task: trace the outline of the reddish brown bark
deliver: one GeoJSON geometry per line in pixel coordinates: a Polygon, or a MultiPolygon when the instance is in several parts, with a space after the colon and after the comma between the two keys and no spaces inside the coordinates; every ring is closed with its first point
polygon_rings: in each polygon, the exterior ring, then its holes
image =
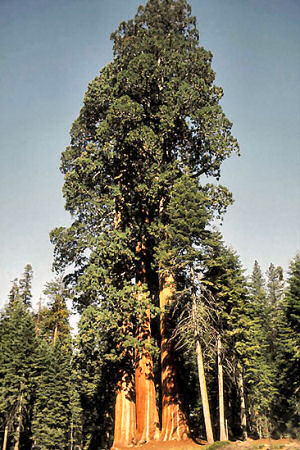
{"type": "MultiPolygon", "coordinates": [[[[136,401],[136,423],[137,427],[136,432],[136,438],[138,443],[144,443],[159,438],[159,419],[156,404],[156,396],[154,380],[152,356],[145,347],[145,344],[150,344],[151,336],[150,308],[147,308],[143,322],[138,332],[137,338],[142,344],[142,348],[136,350],[136,364],[135,379],[136,401]]],[[[141,290],[143,283],[147,283],[146,258],[146,248],[144,243],[137,246],[137,251],[141,256],[141,267],[137,277],[137,284],[141,290]]],[[[139,293],[138,301],[142,300],[143,292],[139,293]]]]}
{"type": "Polygon", "coordinates": [[[171,275],[160,280],[160,308],[162,309],[161,318],[161,372],[162,394],[162,427],[160,439],[164,441],[173,440],[185,440],[188,436],[188,428],[186,418],[182,410],[176,379],[176,372],[175,368],[172,344],[169,338],[170,326],[169,321],[169,317],[167,309],[171,304],[174,298],[175,286],[174,277],[171,275]]]}
{"type": "MultiPolygon", "coordinates": [[[[124,367],[119,372],[118,382],[117,383],[115,407],[114,436],[114,441],[111,450],[117,450],[121,448],[132,446],[136,443],[136,411],[134,389],[134,376],[132,368],[124,367]]],[[[114,224],[115,228],[121,228],[121,214],[116,205],[115,211],[114,224]]],[[[128,333],[131,327],[127,324],[123,323],[123,333],[128,333]]],[[[131,353],[123,356],[128,361],[132,360],[133,355],[131,353]]]]}
{"type": "Polygon", "coordinates": [[[136,420],[136,412],[134,398],[133,379],[124,371],[120,373],[120,377],[117,388],[115,407],[115,417],[114,440],[112,450],[117,450],[120,448],[132,446],[135,442],[136,420]]]}
{"type": "Polygon", "coordinates": [[[135,384],[136,390],[136,408],[137,414],[136,418],[137,424],[136,437],[138,443],[142,443],[149,442],[150,440],[159,438],[159,420],[156,405],[156,398],[155,387],[153,377],[153,364],[151,355],[145,351],[137,352],[135,384]]]}

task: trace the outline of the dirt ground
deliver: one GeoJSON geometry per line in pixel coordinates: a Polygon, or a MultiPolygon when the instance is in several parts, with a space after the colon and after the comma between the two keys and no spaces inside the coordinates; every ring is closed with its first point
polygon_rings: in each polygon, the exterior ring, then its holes
{"type": "Polygon", "coordinates": [[[205,441],[199,442],[198,444],[191,440],[183,441],[179,442],[173,441],[164,442],[152,441],[147,444],[137,447],[143,450],[192,450],[197,448],[200,450],[211,449],[212,450],[216,449],[225,450],[251,449],[274,450],[300,450],[300,442],[292,439],[265,439],[255,440],[249,439],[245,442],[240,441],[224,443],[216,443],[211,446],[207,445],[205,441]]]}

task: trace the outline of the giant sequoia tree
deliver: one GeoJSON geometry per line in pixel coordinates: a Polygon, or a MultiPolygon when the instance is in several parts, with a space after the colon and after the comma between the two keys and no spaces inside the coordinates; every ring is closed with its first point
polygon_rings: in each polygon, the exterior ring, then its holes
{"type": "Polygon", "coordinates": [[[231,134],[231,124],[225,116],[219,103],[222,96],[222,89],[214,85],[215,75],[211,67],[212,54],[200,46],[196,23],[186,0],[149,0],[145,6],[140,6],[134,19],[122,23],[112,35],[114,43],[114,58],[90,84],[84,98],[84,105],[71,130],[71,144],[62,155],[61,169],[65,176],[64,193],[66,208],[72,215],[73,223],[69,228],[57,228],[50,235],[55,246],[56,268],[62,270],[69,266],[67,281],[73,288],[74,299],[80,311],[90,304],[97,304],[109,318],[113,332],[114,348],[114,359],[119,362],[115,409],[115,445],[146,441],[159,436],[159,424],[153,371],[151,318],[155,312],[155,307],[160,306],[162,417],[160,436],[164,440],[184,438],[189,431],[176,380],[176,363],[169,338],[171,323],[169,311],[175,298],[179,279],[191,265],[199,264],[210,242],[209,224],[215,212],[222,213],[230,202],[230,195],[224,187],[205,184],[205,175],[219,179],[221,163],[234,151],[238,151],[238,144],[231,134]]]}

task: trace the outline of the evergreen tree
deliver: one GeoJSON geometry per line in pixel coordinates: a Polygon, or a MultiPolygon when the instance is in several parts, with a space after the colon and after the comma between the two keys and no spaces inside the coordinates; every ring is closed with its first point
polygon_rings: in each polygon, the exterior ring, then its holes
{"type": "Polygon", "coordinates": [[[50,303],[39,311],[39,323],[35,325],[39,339],[38,356],[36,361],[37,375],[35,380],[36,390],[32,423],[33,437],[34,443],[44,449],[69,448],[69,445],[78,445],[81,441],[81,408],[77,390],[75,374],[72,369],[72,353],[70,329],[68,320],[69,314],[66,304],[69,294],[62,280],[58,278],[51,282],[47,283],[44,292],[48,297],[50,303]]]}
{"type": "Polygon", "coordinates": [[[277,343],[277,353],[276,357],[279,389],[279,393],[276,399],[275,408],[275,419],[278,425],[279,432],[299,437],[300,413],[300,393],[299,389],[300,381],[300,337],[300,256],[298,253],[291,263],[289,269],[288,286],[282,302],[282,314],[278,332],[277,343]]]}
{"type": "Polygon", "coordinates": [[[31,305],[31,300],[32,296],[31,291],[31,285],[33,276],[33,272],[31,264],[27,264],[24,269],[23,277],[19,280],[19,292],[22,299],[25,304],[29,306],[31,305]]]}
{"type": "Polygon", "coordinates": [[[267,272],[267,295],[269,303],[274,309],[279,307],[280,302],[283,294],[284,286],[283,275],[283,271],[280,266],[276,267],[271,263],[267,272]]]}
{"type": "Polygon", "coordinates": [[[66,349],[62,344],[61,340],[57,340],[56,345],[50,345],[43,341],[40,342],[38,358],[40,373],[37,379],[37,384],[36,395],[33,412],[32,427],[34,444],[40,446],[42,450],[68,449],[70,440],[71,422],[72,413],[71,404],[72,381],[71,362],[71,356],[70,349],[66,349]]]}
{"type": "Polygon", "coordinates": [[[251,279],[249,287],[250,292],[252,296],[253,300],[265,297],[266,293],[265,292],[265,280],[262,273],[261,269],[257,261],[255,260],[252,273],[251,275],[251,279]]]}
{"type": "Polygon", "coordinates": [[[149,346],[151,342],[151,314],[160,294],[162,340],[162,439],[182,438],[188,432],[176,385],[176,371],[172,364],[172,346],[168,338],[170,333],[166,309],[176,294],[176,275],[173,266],[182,261],[181,269],[195,257],[190,250],[203,232],[208,213],[202,218],[203,207],[198,210],[187,209],[189,202],[188,193],[195,198],[194,205],[200,205],[199,198],[205,199],[209,211],[231,202],[225,188],[199,184],[199,176],[204,175],[219,178],[221,163],[239,148],[231,133],[231,124],[225,116],[219,104],[223,90],[214,84],[215,75],[211,67],[212,54],[200,46],[195,20],[191,15],[191,8],[185,0],[149,0],[145,6],[140,6],[134,19],[122,23],[112,37],[114,44],[114,58],[89,85],[79,117],[74,123],[71,132],[71,144],[62,155],[62,170],[65,176],[64,193],[67,209],[72,214],[73,222],[69,229],[61,228],[52,231],[51,238],[55,245],[55,267],[61,270],[71,266],[75,269],[66,277],[74,289],[74,298],[81,310],[88,304],[99,303],[103,312],[117,311],[113,317],[120,337],[117,346],[122,361],[127,358],[117,382],[115,445],[129,444],[136,438],[140,443],[157,436],[158,416],[156,410],[153,377],[153,363],[149,346]],[[179,238],[180,246],[187,238],[189,251],[185,246],[177,248],[177,254],[167,262],[166,255],[174,238],[179,238]],[[178,232],[170,236],[168,227],[170,216],[177,210],[178,232]],[[137,419],[136,436],[132,417],[135,417],[133,396],[134,372],[135,372],[137,419]],[[132,423],[132,429],[124,443],[122,427],[132,423]],[[191,226],[193,217],[197,220],[194,230],[187,230],[187,223],[191,226]],[[186,183],[184,204],[179,203],[180,196],[186,183]],[[132,355],[134,344],[138,348],[134,365],[132,355]],[[122,411],[128,411],[128,417],[122,417],[122,411]],[[200,233],[196,229],[198,223],[202,224],[200,233]],[[165,377],[167,373],[172,373],[172,380],[165,377]],[[171,202],[177,197],[177,205],[171,202]]]}
{"type": "Polygon", "coordinates": [[[5,426],[10,442],[14,441],[14,449],[16,450],[25,445],[29,445],[28,440],[30,432],[30,425],[29,421],[34,391],[35,361],[36,340],[33,314],[27,308],[20,297],[15,296],[13,302],[11,297],[11,302],[2,315],[0,319],[0,409],[3,413],[5,426]]]}
{"type": "Polygon", "coordinates": [[[273,406],[277,390],[276,375],[275,352],[275,343],[272,337],[276,326],[272,316],[274,312],[274,306],[270,305],[267,293],[265,289],[265,281],[257,261],[255,262],[250,284],[250,312],[252,320],[251,333],[251,338],[248,345],[252,348],[252,354],[248,364],[247,373],[248,393],[251,429],[252,433],[256,433],[260,436],[269,436],[272,428],[271,419],[273,406]]]}
{"type": "Polygon", "coordinates": [[[280,323],[282,319],[282,304],[281,304],[284,288],[283,271],[280,266],[276,267],[271,263],[266,274],[267,276],[267,284],[266,299],[264,307],[265,313],[265,322],[263,325],[265,336],[268,348],[267,348],[270,365],[274,366],[274,371],[276,371],[276,362],[278,350],[278,332],[280,323]]]}
{"type": "Polygon", "coordinates": [[[42,329],[41,334],[47,338],[48,342],[52,341],[55,346],[57,338],[60,337],[62,342],[70,340],[70,327],[68,319],[70,314],[67,307],[67,302],[70,298],[70,294],[63,281],[60,277],[55,280],[47,283],[44,292],[48,299],[47,308],[41,311],[40,326],[42,329]]]}
{"type": "MultiPolygon", "coordinates": [[[[214,342],[221,345],[221,351],[219,355],[219,366],[222,362],[222,369],[224,369],[225,389],[224,395],[225,403],[225,416],[228,422],[230,436],[238,436],[246,438],[247,434],[245,387],[246,368],[249,363],[252,348],[250,342],[252,321],[249,312],[249,302],[247,285],[242,266],[238,256],[232,249],[225,246],[220,235],[217,235],[213,251],[207,257],[206,266],[202,282],[212,294],[212,299],[215,304],[215,309],[219,311],[215,321],[215,326],[217,337],[214,342]]],[[[220,432],[224,439],[227,431],[221,428],[220,432]]]]}
{"type": "MultiPolygon", "coordinates": [[[[76,380],[78,386],[82,411],[82,426],[83,444],[84,448],[96,449],[100,446],[103,448],[110,448],[112,444],[113,432],[114,394],[114,388],[117,381],[117,377],[120,355],[118,355],[117,336],[118,328],[114,324],[114,320],[111,320],[113,315],[113,311],[108,315],[103,313],[100,307],[90,306],[83,312],[78,326],[79,332],[76,338],[73,365],[76,380]]],[[[123,362],[126,363],[126,356],[123,362]]]]}
{"type": "Polygon", "coordinates": [[[12,305],[16,300],[20,298],[19,285],[18,280],[16,277],[12,282],[12,286],[10,290],[8,298],[9,298],[9,304],[12,305]]]}

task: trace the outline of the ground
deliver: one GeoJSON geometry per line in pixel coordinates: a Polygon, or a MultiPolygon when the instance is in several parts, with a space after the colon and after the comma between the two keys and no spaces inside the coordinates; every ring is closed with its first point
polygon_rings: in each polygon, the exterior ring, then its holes
{"type": "Polygon", "coordinates": [[[147,444],[137,447],[142,450],[192,450],[198,448],[198,450],[218,450],[216,449],[225,450],[252,449],[273,450],[300,450],[300,442],[292,439],[265,439],[255,440],[249,439],[243,442],[239,441],[222,443],[218,442],[210,446],[203,441],[198,444],[191,440],[177,442],[173,441],[164,442],[152,441],[147,444]]]}

